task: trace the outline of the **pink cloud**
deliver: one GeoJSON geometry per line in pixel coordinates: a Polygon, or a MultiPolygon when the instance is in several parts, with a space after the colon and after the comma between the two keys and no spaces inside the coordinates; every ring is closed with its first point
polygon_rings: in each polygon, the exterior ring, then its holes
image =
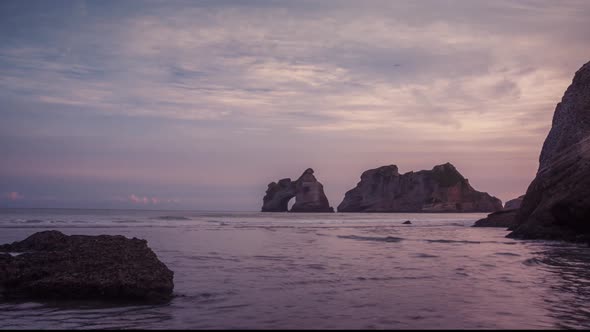
{"type": "Polygon", "coordinates": [[[136,204],[145,204],[145,205],[149,204],[156,205],[162,202],[172,202],[173,200],[162,199],[157,197],[138,196],[134,194],[131,194],[128,198],[129,201],[136,204]]]}
{"type": "Polygon", "coordinates": [[[24,199],[24,195],[21,194],[17,192],[10,192],[5,195],[5,197],[9,200],[14,201],[24,199]]]}

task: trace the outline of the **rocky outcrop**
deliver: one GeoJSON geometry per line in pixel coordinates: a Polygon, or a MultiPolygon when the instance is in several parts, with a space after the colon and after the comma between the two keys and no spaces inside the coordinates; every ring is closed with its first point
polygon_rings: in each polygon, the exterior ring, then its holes
{"type": "Polygon", "coordinates": [[[566,91],[560,103],[558,103],[553,118],[552,127],[544,143],[540,156],[540,164],[535,178],[529,186],[517,216],[517,224],[508,236],[515,238],[535,238],[586,241],[590,241],[590,61],[576,72],[572,83],[566,91]]]}
{"type": "Polygon", "coordinates": [[[485,218],[476,221],[473,227],[498,227],[507,228],[512,227],[516,225],[516,217],[524,196],[522,195],[505,203],[503,210],[494,212],[490,214],[485,218]]]}
{"type": "Polygon", "coordinates": [[[519,209],[522,203],[522,201],[525,195],[522,195],[517,198],[507,201],[504,206],[504,210],[512,210],[519,209]]]}
{"type": "Polygon", "coordinates": [[[476,221],[473,227],[495,227],[508,228],[514,226],[516,222],[516,216],[519,210],[515,209],[510,210],[504,210],[495,212],[490,214],[485,218],[476,221]]]}
{"type": "Polygon", "coordinates": [[[324,192],[322,184],[315,178],[313,169],[309,168],[294,182],[289,178],[282,179],[277,183],[273,182],[269,184],[263,200],[262,212],[288,212],[288,202],[295,196],[295,202],[291,209],[291,212],[334,212],[334,208],[330,207],[329,202],[324,192]]]}
{"type": "Polygon", "coordinates": [[[451,163],[436,166],[430,170],[400,174],[396,165],[384,166],[366,171],[361,176],[361,180],[354,189],[350,190],[346,193],[343,201],[338,207],[338,212],[490,212],[502,209],[502,205],[500,200],[487,194],[475,190],[469,183],[456,169],[451,163]]]}
{"type": "Polygon", "coordinates": [[[173,272],[162,263],[147,245],[147,241],[134,238],[130,239],[122,236],[110,236],[106,235],[94,236],[73,235],[69,236],[57,231],[45,231],[34,234],[22,241],[0,246],[0,296],[9,299],[72,300],[97,300],[140,301],[152,303],[166,302],[171,299],[173,288],[173,272]],[[8,253],[19,253],[16,257],[8,253]]]}

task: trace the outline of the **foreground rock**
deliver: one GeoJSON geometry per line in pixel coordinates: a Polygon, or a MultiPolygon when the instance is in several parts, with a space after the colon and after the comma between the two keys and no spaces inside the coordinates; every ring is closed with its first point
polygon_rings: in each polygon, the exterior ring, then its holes
{"type": "Polygon", "coordinates": [[[343,201],[338,207],[338,212],[490,212],[502,209],[502,205],[500,200],[485,193],[476,191],[469,183],[456,169],[451,163],[436,166],[431,170],[426,170],[415,172],[410,172],[400,175],[396,165],[384,166],[366,171],[361,176],[361,180],[354,189],[350,190],[346,193],[343,201]]]}
{"type": "Polygon", "coordinates": [[[291,212],[334,212],[334,209],[331,207],[323,189],[323,185],[315,178],[313,169],[309,168],[294,182],[289,178],[282,179],[277,183],[273,182],[269,184],[263,200],[262,212],[288,212],[288,202],[295,196],[295,202],[291,209],[291,212]]]}
{"type": "Polygon", "coordinates": [[[485,218],[476,221],[473,227],[495,227],[508,228],[514,226],[516,223],[516,216],[518,212],[518,209],[514,209],[510,210],[504,210],[495,212],[490,214],[485,218]]]}
{"type": "Polygon", "coordinates": [[[147,241],[134,238],[130,239],[122,236],[110,236],[106,235],[94,236],[73,235],[69,236],[57,231],[45,231],[34,234],[22,241],[0,246],[0,295],[7,299],[74,300],[97,300],[142,301],[153,303],[165,302],[171,299],[173,288],[173,272],[167,268],[147,245],[147,241]],[[7,253],[22,253],[14,257],[7,253]]]}
{"type": "Polygon", "coordinates": [[[553,239],[577,241],[590,241],[590,61],[576,72],[573,81],[556,107],[550,132],[545,141],[540,156],[540,165],[535,178],[530,185],[524,198],[517,217],[517,223],[509,237],[535,239],[553,239]]]}

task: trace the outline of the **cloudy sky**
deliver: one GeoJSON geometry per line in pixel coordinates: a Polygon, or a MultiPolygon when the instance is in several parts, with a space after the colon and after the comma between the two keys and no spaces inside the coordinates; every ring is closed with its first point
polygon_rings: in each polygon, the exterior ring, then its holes
{"type": "Polygon", "coordinates": [[[356,185],[363,170],[396,163],[402,172],[425,169],[450,161],[477,189],[494,195],[505,201],[524,192],[536,172],[541,145],[550,127],[554,109],[578,68],[590,60],[590,1],[584,1],[194,1],[53,1],[5,0],[0,2],[0,207],[73,207],[226,210],[259,210],[267,183],[286,177],[296,178],[308,167],[313,167],[333,206],[338,205],[346,191],[356,185]]]}

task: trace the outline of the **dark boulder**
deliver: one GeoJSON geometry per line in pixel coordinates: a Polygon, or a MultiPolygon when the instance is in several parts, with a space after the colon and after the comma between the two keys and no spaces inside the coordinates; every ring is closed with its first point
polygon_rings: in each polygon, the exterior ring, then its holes
{"type": "Polygon", "coordinates": [[[123,236],[111,236],[107,235],[93,236],[76,235],[68,236],[56,231],[45,231],[34,234],[22,241],[0,246],[0,295],[7,299],[72,300],[96,300],[137,301],[153,303],[167,302],[171,299],[173,288],[173,272],[167,268],[147,245],[147,241],[135,238],[129,239],[123,236]],[[6,253],[19,253],[16,257],[6,253]]]}

